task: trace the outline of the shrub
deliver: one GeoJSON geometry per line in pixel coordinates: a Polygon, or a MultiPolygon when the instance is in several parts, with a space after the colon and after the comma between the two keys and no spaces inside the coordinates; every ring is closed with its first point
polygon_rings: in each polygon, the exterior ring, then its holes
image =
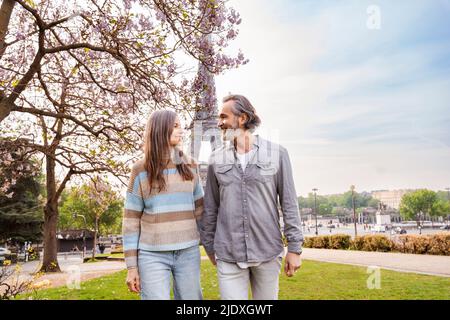
{"type": "Polygon", "coordinates": [[[305,237],[304,248],[310,248],[333,249],[346,249],[364,251],[372,251],[385,252],[396,251],[404,253],[419,254],[445,255],[450,256],[450,233],[443,233],[431,235],[399,235],[394,241],[383,235],[368,235],[358,236],[352,241],[350,235],[341,234],[310,237],[305,237]]]}
{"type": "Polygon", "coordinates": [[[444,234],[424,235],[407,235],[398,237],[398,238],[395,244],[395,249],[400,252],[404,253],[419,254],[448,255],[450,255],[450,234],[442,233],[444,234]]]}
{"type": "Polygon", "coordinates": [[[405,253],[418,254],[423,254],[427,253],[429,245],[429,239],[427,236],[415,235],[408,235],[404,236],[399,236],[395,244],[395,250],[401,252],[405,253]]]}
{"type": "Polygon", "coordinates": [[[338,234],[330,236],[329,243],[329,248],[332,249],[347,249],[350,247],[351,237],[350,235],[342,234],[338,234]]]}
{"type": "Polygon", "coordinates": [[[337,234],[335,235],[328,235],[312,237],[306,237],[302,247],[309,248],[332,249],[349,249],[351,236],[343,234],[337,234]]]}
{"type": "Polygon", "coordinates": [[[428,253],[430,254],[437,255],[444,255],[449,256],[450,254],[450,233],[440,233],[442,234],[437,234],[433,235],[430,237],[430,241],[428,253]]]}
{"type": "Polygon", "coordinates": [[[350,241],[350,249],[353,250],[363,250],[364,244],[364,236],[357,236],[356,238],[350,241]]]}
{"type": "Polygon", "coordinates": [[[319,248],[323,249],[328,248],[329,244],[328,236],[316,236],[314,237],[305,237],[304,244],[303,242],[303,247],[308,248],[319,248]]]}
{"type": "Polygon", "coordinates": [[[318,236],[313,238],[313,248],[317,248],[328,249],[329,247],[329,236],[318,236]]]}
{"type": "MultiPolygon", "coordinates": [[[[306,237],[305,236],[304,241],[302,246],[305,248],[312,248],[313,241],[313,237],[306,237]]],[[[287,244],[284,245],[287,246],[287,244]]]]}
{"type": "Polygon", "coordinates": [[[361,237],[363,238],[362,249],[360,250],[367,251],[371,251],[386,252],[391,251],[394,246],[393,242],[388,238],[383,235],[366,235],[361,237]]]}

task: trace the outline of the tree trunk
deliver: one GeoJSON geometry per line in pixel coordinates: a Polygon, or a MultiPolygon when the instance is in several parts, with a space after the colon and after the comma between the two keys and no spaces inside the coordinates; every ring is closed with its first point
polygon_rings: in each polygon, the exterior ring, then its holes
{"type": "Polygon", "coordinates": [[[47,202],[44,209],[44,252],[43,263],[41,269],[42,272],[61,272],[57,259],[57,240],[56,235],[58,219],[58,199],[56,195],[55,163],[55,159],[46,154],[47,194],[47,202]]]}
{"type": "Polygon", "coordinates": [[[8,27],[10,20],[11,15],[16,1],[12,0],[2,0],[2,3],[0,9],[0,60],[5,50],[5,38],[7,33],[8,27]]]}
{"type": "MultiPolygon", "coordinates": [[[[5,39],[9,24],[11,15],[15,4],[15,0],[2,0],[0,11],[0,61],[5,51],[5,39]]],[[[0,123],[10,114],[11,110],[11,106],[3,101],[6,97],[0,92],[0,123]]]]}
{"type": "Polygon", "coordinates": [[[1,93],[0,94],[0,123],[7,117],[8,117],[11,112],[11,109],[7,103],[2,103],[3,97],[1,93]]]}
{"type": "Polygon", "coordinates": [[[95,259],[95,255],[97,243],[98,226],[98,215],[97,214],[95,218],[95,222],[94,239],[93,246],[92,257],[93,262],[95,259]]]}

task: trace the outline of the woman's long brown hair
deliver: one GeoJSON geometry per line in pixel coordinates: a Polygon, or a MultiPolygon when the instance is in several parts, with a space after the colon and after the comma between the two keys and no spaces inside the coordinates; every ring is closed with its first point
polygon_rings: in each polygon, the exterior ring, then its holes
{"type": "MultiPolygon", "coordinates": [[[[152,113],[148,120],[144,138],[144,167],[147,172],[148,182],[151,189],[158,187],[159,192],[166,189],[166,180],[163,171],[169,164],[171,159],[170,138],[173,131],[177,115],[174,111],[168,110],[157,110],[152,113]]],[[[187,162],[188,162],[182,151],[176,148],[173,161],[176,166],[178,173],[182,176],[183,180],[193,180],[194,176],[187,162]]]]}

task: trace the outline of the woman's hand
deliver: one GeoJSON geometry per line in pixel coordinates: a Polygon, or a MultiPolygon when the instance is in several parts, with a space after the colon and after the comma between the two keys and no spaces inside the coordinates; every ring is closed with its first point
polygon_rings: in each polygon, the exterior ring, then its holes
{"type": "Polygon", "coordinates": [[[128,269],[126,283],[130,291],[133,292],[139,293],[140,291],[140,280],[138,270],[137,268],[128,269]]]}

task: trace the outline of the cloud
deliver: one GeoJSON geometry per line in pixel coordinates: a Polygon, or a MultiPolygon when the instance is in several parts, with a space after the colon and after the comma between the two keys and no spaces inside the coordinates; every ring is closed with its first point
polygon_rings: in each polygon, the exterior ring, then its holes
{"type": "Polygon", "coordinates": [[[450,129],[447,124],[450,119],[450,23],[447,18],[449,11],[448,1],[377,1],[381,14],[381,29],[377,31],[367,29],[367,8],[373,1],[265,1],[230,1],[243,17],[240,34],[231,49],[241,48],[250,60],[249,64],[237,70],[233,70],[216,79],[219,97],[232,92],[247,95],[259,112],[263,121],[262,131],[278,130],[280,142],[288,148],[294,167],[295,180],[299,193],[305,194],[314,186],[323,185],[322,189],[332,193],[347,190],[349,185],[356,182],[367,189],[387,189],[402,186],[410,188],[425,186],[441,189],[450,179],[450,129]]]}

